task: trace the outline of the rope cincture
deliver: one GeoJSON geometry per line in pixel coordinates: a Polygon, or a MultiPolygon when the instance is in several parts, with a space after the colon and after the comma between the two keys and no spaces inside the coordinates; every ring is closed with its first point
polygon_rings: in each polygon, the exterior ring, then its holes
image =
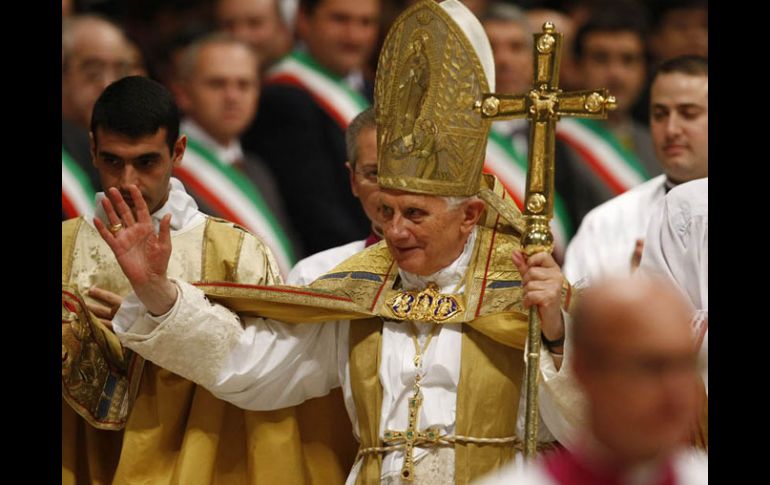
{"type": "MultiPolygon", "coordinates": [[[[515,450],[523,453],[523,443],[515,436],[496,438],[480,438],[458,435],[445,435],[432,442],[427,441],[419,445],[424,447],[435,446],[453,446],[456,442],[476,444],[495,444],[499,445],[512,444],[515,450]]],[[[393,445],[363,448],[359,449],[356,457],[356,461],[366,455],[384,453],[405,448],[405,443],[401,443],[393,445]]],[[[561,447],[556,440],[549,442],[538,443],[537,449],[540,453],[561,447]]]]}

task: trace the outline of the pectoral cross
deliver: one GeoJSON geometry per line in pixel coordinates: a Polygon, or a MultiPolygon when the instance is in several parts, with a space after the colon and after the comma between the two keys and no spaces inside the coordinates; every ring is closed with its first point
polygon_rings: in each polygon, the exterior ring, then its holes
{"type": "MultiPolygon", "coordinates": [[[[530,122],[528,165],[524,210],[526,229],[521,241],[525,252],[529,255],[544,251],[552,252],[553,236],[549,228],[549,223],[553,215],[555,134],[556,122],[563,116],[599,119],[606,118],[608,111],[616,107],[614,97],[610,96],[606,89],[600,89],[565,93],[558,89],[559,65],[562,40],[562,34],[556,32],[552,22],[545,22],[541,33],[534,34],[534,73],[533,86],[529,93],[521,95],[503,94],[484,94],[476,105],[483,117],[492,121],[526,117],[530,122]]],[[[526,382],[527,394],[525,435],[525,455],[529,458],[534,457],[537,441],[538,408],[537,404],[540,344],[540,325],[536,306],[531,306],[530,310],[526,382]]]]}
{"type": "Polygon", "coordinates": [[[415,378],[414,393],[409,399],[409,406],[408,425],[406,430],[402,431],[390,430],[386,430],[384,434],[384,442],[389,445],[402,443],[405,445],[404,452],[404,461],[401,472],[401,478],[405,481],[414,481],[414,460],[413,453],[415,445],[426,444],[436,444],[440,436],[440,430],[437,428],[429,428],[422,431],[418,431],[417,424],[419,413],[423,398],[420,389],[420,376],[418,372],[415,378]]]}

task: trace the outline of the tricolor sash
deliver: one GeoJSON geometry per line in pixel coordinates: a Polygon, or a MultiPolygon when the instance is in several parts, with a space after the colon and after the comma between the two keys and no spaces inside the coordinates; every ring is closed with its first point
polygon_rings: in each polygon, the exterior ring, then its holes
{"type": "Polygon", "coordinates": [[[600,122],[595,119],[562,119],[556,126],[557,138],[567,144],[579,154],[593,171],[615,194],[619,194],[649,179],[649,175],[643,167],[634,153],[623,147],[614,135],[600,122]]]}
{"type": "Polygon", "coordinates": [[[213,214],[240,225],[260,237],[273,253],[283,276],[287,275],[296,260],[287,236],[275,218],[255,185],[237,169],[224,163],[198,142],[188,137],[187,147],[182,164],[174,169],[174,175],[206,206],[218,214],[213,214]]]}
{"type": "Polygon", "coordinates": [[[62,146],[62,210],[67,219],[94,213],[94,202],[96,193],[90,181],[88,176],[72,158],[62,146]]]}
{"type": "MultiPolygon", "coordinates": [[[[519,208],[523,211],[523,203],[525,196],[527,169],[526,157],[517,151],[510,140],[491,129],[487,145],[484,167],[483,172],[493,174],[500,180],[519,208]]],[[[559,195],[555,193],[553,218],[551,222],[551,228],[554,238],[555,252],[563,255],[572,233],[572,224],[567,214],[564,202],[559,195]]]]}
{"type": "Polygon", "coordinates": [[[348,86],[340,76],[333,73],[321,66],[307,52],[295,51],[284,58],[269,71],[266,83],[273,84],[286,84],[296,86],[308,92],[325,111],[338,123],[342,130],[345,130],[354,117],[371,104],[362,95],[348,86]]]}

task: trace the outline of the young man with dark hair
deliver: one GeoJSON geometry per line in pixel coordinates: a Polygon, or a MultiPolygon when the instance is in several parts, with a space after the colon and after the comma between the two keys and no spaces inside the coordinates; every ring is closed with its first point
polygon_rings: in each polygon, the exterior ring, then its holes
{"type": "Polygon", "coordinates": [[[592,169],[594,175],[607,188],[609,197],[618,195],[660,173],[660,168],[655,156],[648,127],[631,118],[631,111],[641,93],[646,81],[646,37],[647,33],[646,10],[635,2],[605,2],[595,5],[593,13],[589,19],[577,32],[574,45],[576,63],[584,88],[598,86],[607,88],[617,101],[617,108],[609,113],[607,121],[567,119],[557,125],[557,136],[581,155],[586,166],[592,169]]]}
{"type": "MultiPolygon", "coordinates": [[[[313,460],[304,454],[295,407],[266,412],[246,412],[218,399],[197,385],[132,353],[120,345],[110,323],[131,286],[120,270],[118,261],[99,235],[99,230],[119,235],[124,225],[104,211],[100,192],[94,217],[80,217],[62,223],[62,286],[63,290],[62,361],[62,483],[100,483],[207,484],[217,482],[267,483],[279,481],[302,483],[313,479],[342,483],[341,467],[329,454],[313,460]]],[[[159,228],[174,245],[174,251],[166,257],[168,274],[191,281],[224,281],[241,284],[263,285],[281,282],[273,256],[260,239],[235,224],[203,215],[179,181],[171,177],[173,167],[181,163],[188,140],[179,134],[179,115],[170,93],[158,83],[143,77],[127,77],[106,88],[93,109],[91,142],[93,159],[107,193],[131,216],[159,228]],[[137,200],[146,212],[137,211],[137,200]]]]}
{"type": "Polygon", "coordinates": [[[658,67],[652,81],[650,126],[656,154],[664,173],[597,207],[586,216],[567,250],[564,267],[565,276],[576,282],[585,278],[587,282],[608,275],[627,275],[638,266],[648,225],[657,204],[671,188],[679,184],[708,176],[708,60],[695,56],[685,56],[667,61],[658,67]]]}

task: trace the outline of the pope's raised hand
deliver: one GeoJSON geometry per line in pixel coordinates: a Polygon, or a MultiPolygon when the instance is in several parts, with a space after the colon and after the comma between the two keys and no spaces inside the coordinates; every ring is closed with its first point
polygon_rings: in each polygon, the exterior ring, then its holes
{"type": "Polygon", "coordinates": [[[120,266],[138,297],[152,314],[162,314],[169,310],[175,302],[177,292],[176,287],[167,277],[167,269],[171,251],[170,224],[171,214],[164,216],[160,223],[159,233],[155,232],[148,208],[138,188],[130,184],[128,188],[134,209],[133,213],[117,188],[111,188],[106,191],[107,196],[102,202],[110,227],[106,227],[102,221],[95,217],[94,224],[101,236],[112,250],[120,266]]]}

